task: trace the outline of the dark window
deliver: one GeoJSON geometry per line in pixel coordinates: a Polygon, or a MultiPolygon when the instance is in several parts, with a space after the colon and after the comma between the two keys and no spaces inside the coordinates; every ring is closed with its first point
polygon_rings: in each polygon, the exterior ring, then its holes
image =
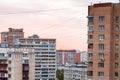
{"type": "Polygon", "coordinates": [[[115,72],[115,77],[118,77],[119,76],[118,72],[115,72]]]}
{"type": "Polygon", "coordinates": [[[93,35],[88,35],[88,40],[93,39],[93,35]]]}
{"type": "Polygon", "coordinates": [[[98,67],[101,68],[105,67],[104,66],[104,63],[98,63],[98,67]]]}
{"type": "Polygon", "coordinates": [[[104,72],[98,72],[98,76],[104,76],[104,72]]]}
{"type": "Polygon", "coordinates": [[[115,20],[116,18],[116,22],[119,22],[119,16],[116,16],[115,20]]]}

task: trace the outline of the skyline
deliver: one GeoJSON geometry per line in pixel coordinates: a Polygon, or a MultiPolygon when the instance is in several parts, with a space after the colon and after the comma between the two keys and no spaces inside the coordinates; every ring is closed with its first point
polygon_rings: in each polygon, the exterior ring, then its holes
{"type": "Polygon", "coordinates": [[[1,32],[5,31],[9,31],[8,30],[9,27],[16,28],[23,28],[25,33],[25,37],[29,36],[33,34],[37,34],[42,38],[56,38],[57,40],[57,49],[77,49],[81,51],[85,50],[86,52],[87,48],[87,20],[86,15],[87,17],[87,10],[89,4],[90,6],[92,1],[92,4],[101,2],[112,2],[116,3],[120,1],[118,0],[105,0],[107,1],[102,0],[100,1],[94,0],[94,3],[93,0],[86,1],[88,0],[81,1],[79,0],[44,0],[46,1],[40,0],[27,0],[23,1],[19,0],[9,0],[11,1],[4,0],[0,0],[0,20],[1,32]]]}

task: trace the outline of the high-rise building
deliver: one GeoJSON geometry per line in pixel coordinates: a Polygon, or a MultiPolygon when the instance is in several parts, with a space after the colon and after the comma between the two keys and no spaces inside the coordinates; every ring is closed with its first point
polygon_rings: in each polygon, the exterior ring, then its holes
{"type": "Polygon", "coordinates": [[[0,48],[0,80],[19,80],[17,79],[22,80],[34,80],[35,78],[35,76],[33,75],[35,72],[34,66],[35,64],[34,53],[34,49],[30,48],[0,48]]]}
{"type": "Polygon", "coordinates": [[[9,28],[9,31],[7,32],[2,32],[1,35],[0,58],[0,80],[18,80],[16,79],[23,80],[54,80],[56,76],[56,39],[39,38],[39,36],[37,35],[29,36],[28,38],[24,38],[24,33],[22,27],[21,29],[17,29],[9,28]],[[33,51],[35,52],[28,52],[32,50],[31,49],[35,50],[33,51]]]}
{"type": "Polygon", "coordinates": [[[74,64],[80,64],[81,60],[81,55],[80,51],[76,50],[57,50],[56,53],[57,60],[57,64],[58,66],[61,65],[74,64]]]}
{"type": "Polygon", "coordinates": [[[34,67],[35,73],[33,74],[35,77],[35,79],[33,80],[54,80],[56,76],[56,39],[49,39],[39,38],[39,37],[38,35],[35,35],[31,36],[27,38],[19,38],[15,40],[14,47],[17,48],[22,48],[20,47],[25,48],[25,47],[30,48],[34,48],[35,54],[34,52],[35,60],[35,69],[34,67]]]}
{"type": "Polygon", "coordinates": [[[1,32],[1,46],[4,47],[13,47],[14,40],[17,38],[24,38],[24,33],[22,28],[20,29],[9,28],[9,31],[7,32],[1,32]]]}
{"type": "Polygon", "coordinates": [[[119,38],[120,34],[120,4],[118,3],[99,3],[97,4],[93,4],[95,5],[88,6],[88,80],[119,80],[120,78],[120,59],[119,55],[120,57],[119,51],[120,53],[120,42],[119,38]]]}

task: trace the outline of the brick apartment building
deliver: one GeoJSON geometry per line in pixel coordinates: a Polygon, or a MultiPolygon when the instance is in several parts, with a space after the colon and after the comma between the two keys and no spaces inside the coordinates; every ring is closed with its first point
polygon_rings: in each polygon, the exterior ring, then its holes
{"type": "Polygon", "coordinates": [[[20,29],[9,28],[9,31],[1,32],[1,45],[4,47],[13,47],[14,40],[17,38],[24,38],[24,33],[22,28],[20,29]]]}
{"type": "Polygon", "coordinates": [[[88,80],[120,80],[120,56],[120,42],[119,38],[120,34],[120,3],[97,3],[99,4],[94,4],[90,6],[88,6],[88,40],[88,80]]]}

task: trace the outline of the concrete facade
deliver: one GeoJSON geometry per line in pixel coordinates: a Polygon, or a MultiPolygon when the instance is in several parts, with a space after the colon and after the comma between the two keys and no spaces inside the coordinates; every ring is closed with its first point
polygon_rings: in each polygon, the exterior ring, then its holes
{"type": "Polygon", "coordinates": [[[34,62],[35,64],[34,53],[34,49],[30,48],[32,49],[29,48],[0,48],[0,66],[1,64],[0,69],[0,74],[3,74],[0,76],[0,80],[18,80],[16,79],[23,80],[34,80],[35,77],[33,76],[35,75],[31,74],[31,70],[33,74],[34,72],[35,74],[34,65],[35,67],[34,62]],[[23,69],[24,65],[28,65],[26,66],[27,70],[24,71],[23,69]],[[26,63],[24,63],[25,60],[29,61],[26,63]],[[27,72],[26,76],[24,76],[25,74],[23,73],[27,72]],[[33,66],[29,64],[33,64],[34,66],[33,66]],[[24,51],[22,50],[24,49],[24,51]],[[27,56],[24,56],[25,55],[27,56]]]}

